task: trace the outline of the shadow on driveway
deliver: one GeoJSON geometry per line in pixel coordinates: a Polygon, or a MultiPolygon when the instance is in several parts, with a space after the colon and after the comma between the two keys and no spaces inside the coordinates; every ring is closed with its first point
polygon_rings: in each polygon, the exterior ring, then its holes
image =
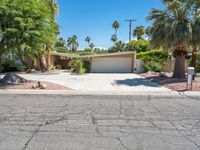
{"type": "Polygon", "coordinates": [[[124,85],[132,87],[136,86],[140,86],[153,87],[161,87],[161,86],[155,83],[148,80],[146,80],[142,78],[133,78],[135,79],[131,79],[119,80],[115,80],[115,84],[118,85],[124,85]]]}

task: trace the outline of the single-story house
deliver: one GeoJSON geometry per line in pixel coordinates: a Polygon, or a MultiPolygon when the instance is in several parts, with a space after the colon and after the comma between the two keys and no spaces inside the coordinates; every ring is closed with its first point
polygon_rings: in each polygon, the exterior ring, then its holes
{"type": "Polygon", "coordinates": [[[134,72],[135,68],[136,52],[122,52],[110,53],[100,54],[88,55],[80,56],[64,53],[62,53],[52,52],[51,57],[51,63],[54,65],[61,65],[63,69],[64,67],[67,63],[67,58],[78,58],[84,61],[89,61],[91,64],[91,73],[130,73],[134,72]]]}

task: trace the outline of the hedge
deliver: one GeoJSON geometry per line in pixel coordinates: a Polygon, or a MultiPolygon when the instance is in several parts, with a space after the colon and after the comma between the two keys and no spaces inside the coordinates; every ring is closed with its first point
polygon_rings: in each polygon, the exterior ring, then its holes
{"type": "Polygon", "coordinates": [[[161,50],[153,50],[146,52],[142,52],[138,54],[137,55],[137,59],[139,59],[143,61],[143,68],[145,72],[150,71],[160,72],[166,63],[168,59],[169,55],[168,52],[161,50]]]}

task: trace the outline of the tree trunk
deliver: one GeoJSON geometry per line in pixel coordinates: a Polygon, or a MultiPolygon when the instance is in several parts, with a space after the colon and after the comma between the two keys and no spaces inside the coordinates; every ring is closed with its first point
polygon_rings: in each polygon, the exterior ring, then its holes
{"type": "Polygon", "coordinates": [[[50,71],[51,67],[51,50],[52,49],[48,48],[47,57],[47,71],[50,71]]]}
{"type": "Polygon", "coordinates": [[[191,66],[195,68],[196,68],[196,64],[197,54],[197,49],[195,47],[192,52],[192,61],[191,66]]]}
{"type": "Polygon", "coordinates": [[[39,60],[41,71],[45,72],[47,67],[46,62],[44,56],[45,55],[41,55],[39,59],[39,60]]]}
{"type": "Polygon", "coordinates": [[[176,78],[185,78],[185,55],[178,55],[176,56],[175,65],[173,77],[176,78]]]}

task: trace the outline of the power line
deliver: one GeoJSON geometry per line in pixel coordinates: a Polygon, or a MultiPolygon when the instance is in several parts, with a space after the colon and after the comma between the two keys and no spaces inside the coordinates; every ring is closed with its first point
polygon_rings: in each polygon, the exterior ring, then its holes
{"type": "Polygon", "coordinates": [[[129,41],[131,41],[132,33],[132,22],[136,21],[136,19],[127,19],[124,21],[129,22],[129,41]]]}

